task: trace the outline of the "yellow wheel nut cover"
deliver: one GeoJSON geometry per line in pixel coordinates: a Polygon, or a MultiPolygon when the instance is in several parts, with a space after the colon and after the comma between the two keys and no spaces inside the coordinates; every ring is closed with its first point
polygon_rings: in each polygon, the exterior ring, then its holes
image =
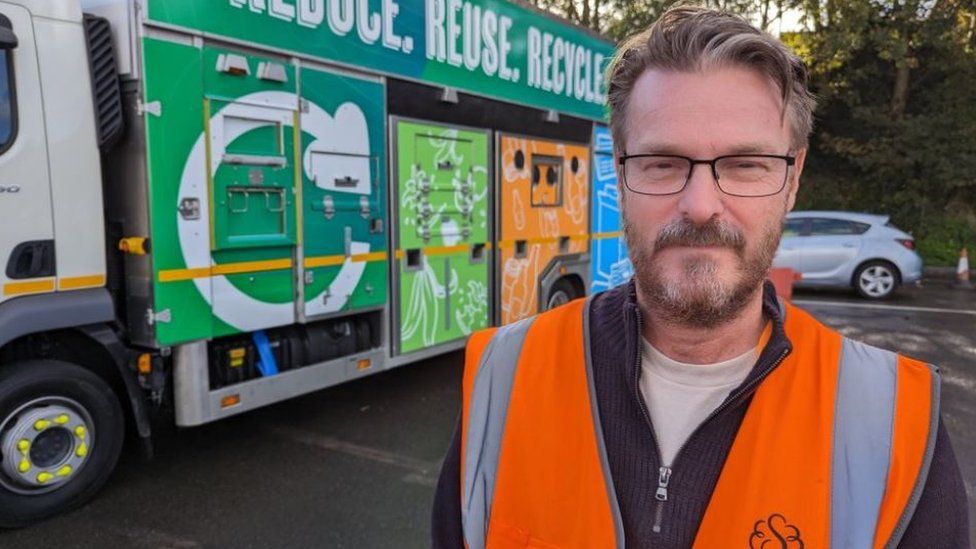
{"type": "Polygon", "coordinates": [[[75,454],[78,457],[84,457],[87,455],[88,449],[87,445],[83,443],[77,447],[75,454]]]}
{"type": "Polygon", "coordinates": [[[69,420],[69,416],[66,414],[61,414],[54,419],[55,423],[62,425],[66,424],[69,420]]]}
{"type": "Polygon", "coordinates": [[[80,438],[84,437],[86,433],[86,430],[84,426],[77,426],[74,431],[76,435],[80,438]]]}
{"type": "Polygon", "coordinates": [[[72,467],[69,465],[65,465],[58,470],[56,474],[61,477],[65,477],[71,474],[72,472],[72,467]]]}
{"type": "Polygon", "coordinates": [[[21,453],[26,455],[30,447],[30,442],[26,439],[21,439],[17,444],[17,448],[21,453]]]}
{"type": "Polygon", "coordinates": [[[45,419],[40,419],[34,423],[34,429],[37,431],[41,431],[45,429],[50,426],[51,422],[45,419]]]}
{"type": "Polygon", "coordinates": [[[37,483],[44,484],[50,481],[54,477],[51,473],[47,472],[43,472],[37,475],[37,483]]]}
{"type": "Polygon", "coordinates": [[[25,473],[29,471],[31,467],[30,463],[27,459],[23,459],[20,463],[18,467],[18,469],[21,473],[25,473]]]}

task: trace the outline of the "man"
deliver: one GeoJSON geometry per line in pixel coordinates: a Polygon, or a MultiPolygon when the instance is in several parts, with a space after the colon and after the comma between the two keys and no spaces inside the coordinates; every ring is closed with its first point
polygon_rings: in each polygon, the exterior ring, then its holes
{"type": "Polygon", "coordinates": [[[636,273],[630,284],[505,327],[473,335],[466,350],[462,420],[443,469],[433,510],[434,547],[542,547],[765,548],[968,547],[967,503],[959,469],[939,413],[939,376],[929,365],[843,338],[800,310],[779,302],[765,278],[780,238],[784,216],[793,206],[806,154],[814,104],[802,62],[783,45],[732,14],[685,6],[671,9],[651,28],[625,42],[608,70],[608,96],[617,157],[625,231],[636,273]]]}

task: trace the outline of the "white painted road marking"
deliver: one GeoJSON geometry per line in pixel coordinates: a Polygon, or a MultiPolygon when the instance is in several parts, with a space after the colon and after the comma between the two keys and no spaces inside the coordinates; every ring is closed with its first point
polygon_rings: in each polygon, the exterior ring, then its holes
{"type": "Polygon", "coordinates": [[[803,306],[828,306],[873,309],[912,312],[927,312],[938,313],[959,314],[976,316],[976,311],[955,309],[891,305],[864,303],[857,303],[830,301],[806,300],[792,300],[792,304],[803,306]]]}

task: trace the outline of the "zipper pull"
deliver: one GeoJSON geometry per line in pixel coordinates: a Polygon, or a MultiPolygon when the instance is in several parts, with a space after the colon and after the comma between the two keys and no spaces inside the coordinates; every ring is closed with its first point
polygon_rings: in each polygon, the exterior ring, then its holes
{"type": "Polygon", "coordinates": [[[668,497],[667,488],[671,477],[672,471],[669,467],[663,466],[659,468],[658,486],[655,497],[659,501],[667,501],[668,497]]]}

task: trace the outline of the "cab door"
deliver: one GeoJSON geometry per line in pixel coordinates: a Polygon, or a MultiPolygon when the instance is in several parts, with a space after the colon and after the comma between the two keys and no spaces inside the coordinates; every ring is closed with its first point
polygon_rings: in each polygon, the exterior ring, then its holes
{"type": "Polygon", "coordinates": [[[0,28],[6,43],[0,47],[0,217],[3,221],[3,230],[0,238],[0,302],[27,294],[54,292],[55,288],[55,264],[50,179],[47,161],[47,140],[44,124],[37,56],[30,12],[23,8],[0,2],[0,28]]]}

